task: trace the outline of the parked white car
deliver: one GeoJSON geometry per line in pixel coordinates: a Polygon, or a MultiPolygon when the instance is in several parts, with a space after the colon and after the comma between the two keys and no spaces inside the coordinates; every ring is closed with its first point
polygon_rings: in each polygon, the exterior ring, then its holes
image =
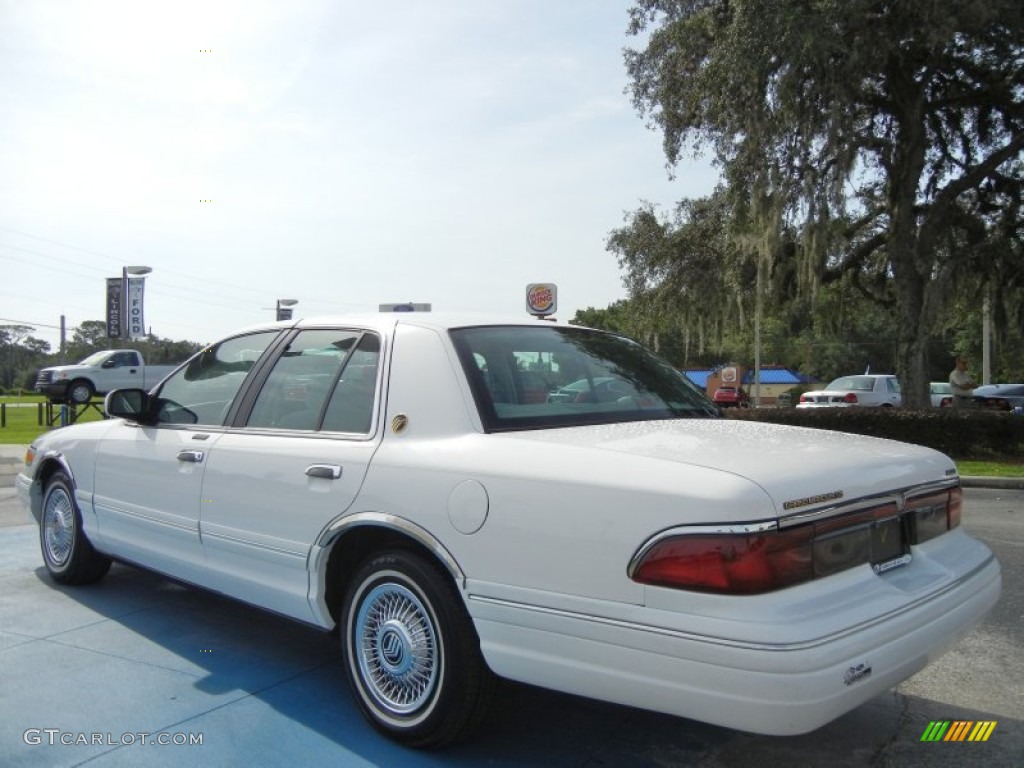
{"type": "Polygon", "coordinates": [[[797,408],[866,406],[873,407],[899,407],[902,402],[900,387],[897,377],[893,375],[863,374],[842,377],[835,379],[823,389],[810,391],[801,395],[797,408]]]}
{"type": "Polygon", "coordinates": [[[683,375],[636,343],[611,334],[560,324],[406,313],[279,323],[245,330],[205,349],[153,390],[123,389],[106,396],[109,420],[56,429],[35,440],[15,485],[39,525],[43,563],[55,582],[71,585],[98,581],[114,560],[130,562],[340,634],[343,667],[359,708],[378,730],[410,746],[437,746],[465,736],[479,721],[495,676],[759,733],[796,735],[819,727],[912,676],[981,621],[1001,593],[1000,567],[992,552],[960,527],[962,487],[949,458],[926,448],[866,437],[727,419],[683,375]],[[539,381],[556,393],[580,381],[616,380],[615,398],[539,398],[539,381]]]}
{"type": "Polygon", "coordinates": [[[932,407],[952,407],[952,390],[951,385],[947,382],[930,382],[930,403],[932,407]]]}
{"type": "Polygon", "coordinates": [[[88,402],[96,395],[103,395],[115,389],[128,387],[151,388],[175,369],[177,365],[147,365],[138,351],[130,349],[96,351],[77,364],[48,367],[38,371],[35,389],[53,402],[68,402],[80,405],[88,402]]]}

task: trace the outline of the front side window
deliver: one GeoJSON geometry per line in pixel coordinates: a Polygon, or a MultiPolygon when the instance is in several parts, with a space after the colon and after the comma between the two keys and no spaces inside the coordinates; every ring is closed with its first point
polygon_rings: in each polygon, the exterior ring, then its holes
{"type": "Polygon", "coordinates": [[[717,417],[718,409],[678,371],[634,341],[616,335],[583,329],[556,327],[497,326],[455,329],[450,332],[485,427],[490,431],[539,428],[687,417],[717,417]]]}
{"type": "Polygon", "coordinates": [[[250,370],[269,345],[279,336],[280,331],[274,330],[229,339],[201,351],[165,382],[157,394],[155,417],[157,423],[211,425],[221,425],[235,396],[245,380],[250,370]]]}
{"type": "Polygon", "coordinates": [[[299,333],[282,352],[262,387],[247,422],[247,426],[291,430],[321,430],[343,432],[365,433],[369,431],[376,388],[380,343],[376,336],[355,330],[307,330],[299,333]]]}

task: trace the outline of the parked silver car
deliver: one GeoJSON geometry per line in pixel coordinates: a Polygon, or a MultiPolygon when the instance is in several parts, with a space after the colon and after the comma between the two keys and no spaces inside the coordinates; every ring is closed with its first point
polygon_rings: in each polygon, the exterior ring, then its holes
{"type": "Polygon", "coordinates": [[[1020,413],[1024,412],[1024,384],[1014,383],[1016,384],[1001,384],[983,385],[974,389],[974,401],[977,406],[998,410],[1009,411],[1020,413]]]}

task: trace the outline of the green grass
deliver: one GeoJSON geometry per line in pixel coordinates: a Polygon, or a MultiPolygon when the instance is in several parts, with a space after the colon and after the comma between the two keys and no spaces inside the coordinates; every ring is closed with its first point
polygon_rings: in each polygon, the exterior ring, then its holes
{"type": "MultiPolygon", "coordinates": [[[[45,406],[43,410],[43,424],[39,423],[38,403],[43,403],[46,398],[38,397],[1,397],[0,402],[6,405],[3,425],[0,429],[0,444],[27,445],[38,435],[51,429],[46,423],[47,415],[45,406]]],[[[101,414],[95,409],[91,407],[79,416],[78,422],[94,421],[102,419],[101,414]]],[[[54,406],[55,425],[59,427],[59,406],[54,406]]],[[[94,403],[100,404],[98,400],[94,403]]]]}
{"type": "Polygon", "coordinates": [[[30,403],[45,402],[45,396],[41,395],[0,395],[0,403],[30,403]]]}
{"type": "Polygon", "coordinates": [[[966,476],[1011,477],[1024,477],[1024,462],[1016,461],[980,461],[962,460],[956,462],[957,467],[960,474],[966,476]]]}

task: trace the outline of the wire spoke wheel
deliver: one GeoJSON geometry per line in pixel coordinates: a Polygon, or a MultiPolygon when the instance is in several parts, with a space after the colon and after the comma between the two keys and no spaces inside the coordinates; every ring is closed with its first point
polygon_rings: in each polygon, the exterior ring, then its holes
{"type": "Polygon", "coordinates": [[[72,553],[75,534],[75,515],[73,503],[66,489],[62,486],[53,489],[47,496],[42,515],[44,553],[48,561],[58,567],[65,565],[72,553]]]}
{"type": "Polygon", "coordinates": [[[431,558],[403,549],[395,549],[370,556],[352,573],[342,602],[341,629],[345,674],[361,712],[374,727],[394,740],[412,747],[438,747],[466,737],[483,718],[494,680],[480,653],[479,640],[452,576],[431,558]]]}
{"type": "Polygon", "coordinates": [[[81,513],[76,504],[73,484],[69,475],[59,471],[53,474],[46,483],[39,522],[39,535],[44,564],[53,580],[63,584],[85,584],[95,582],[106,574],[111,564],[110,559],[93,548],[83,529],[81,513]]]}
{"type": "Polygon", "coordinates": [[[358,634],[360,672],[369,685],[369,691],[383,708],[396,715],[407,715],[416,711],[428,701],[436,685],[440,661],[437,634],[430,614],[414,593],[400,584],[384,583],[371,590],[362,603],[358,613],[355,630],[358,634]]]}

